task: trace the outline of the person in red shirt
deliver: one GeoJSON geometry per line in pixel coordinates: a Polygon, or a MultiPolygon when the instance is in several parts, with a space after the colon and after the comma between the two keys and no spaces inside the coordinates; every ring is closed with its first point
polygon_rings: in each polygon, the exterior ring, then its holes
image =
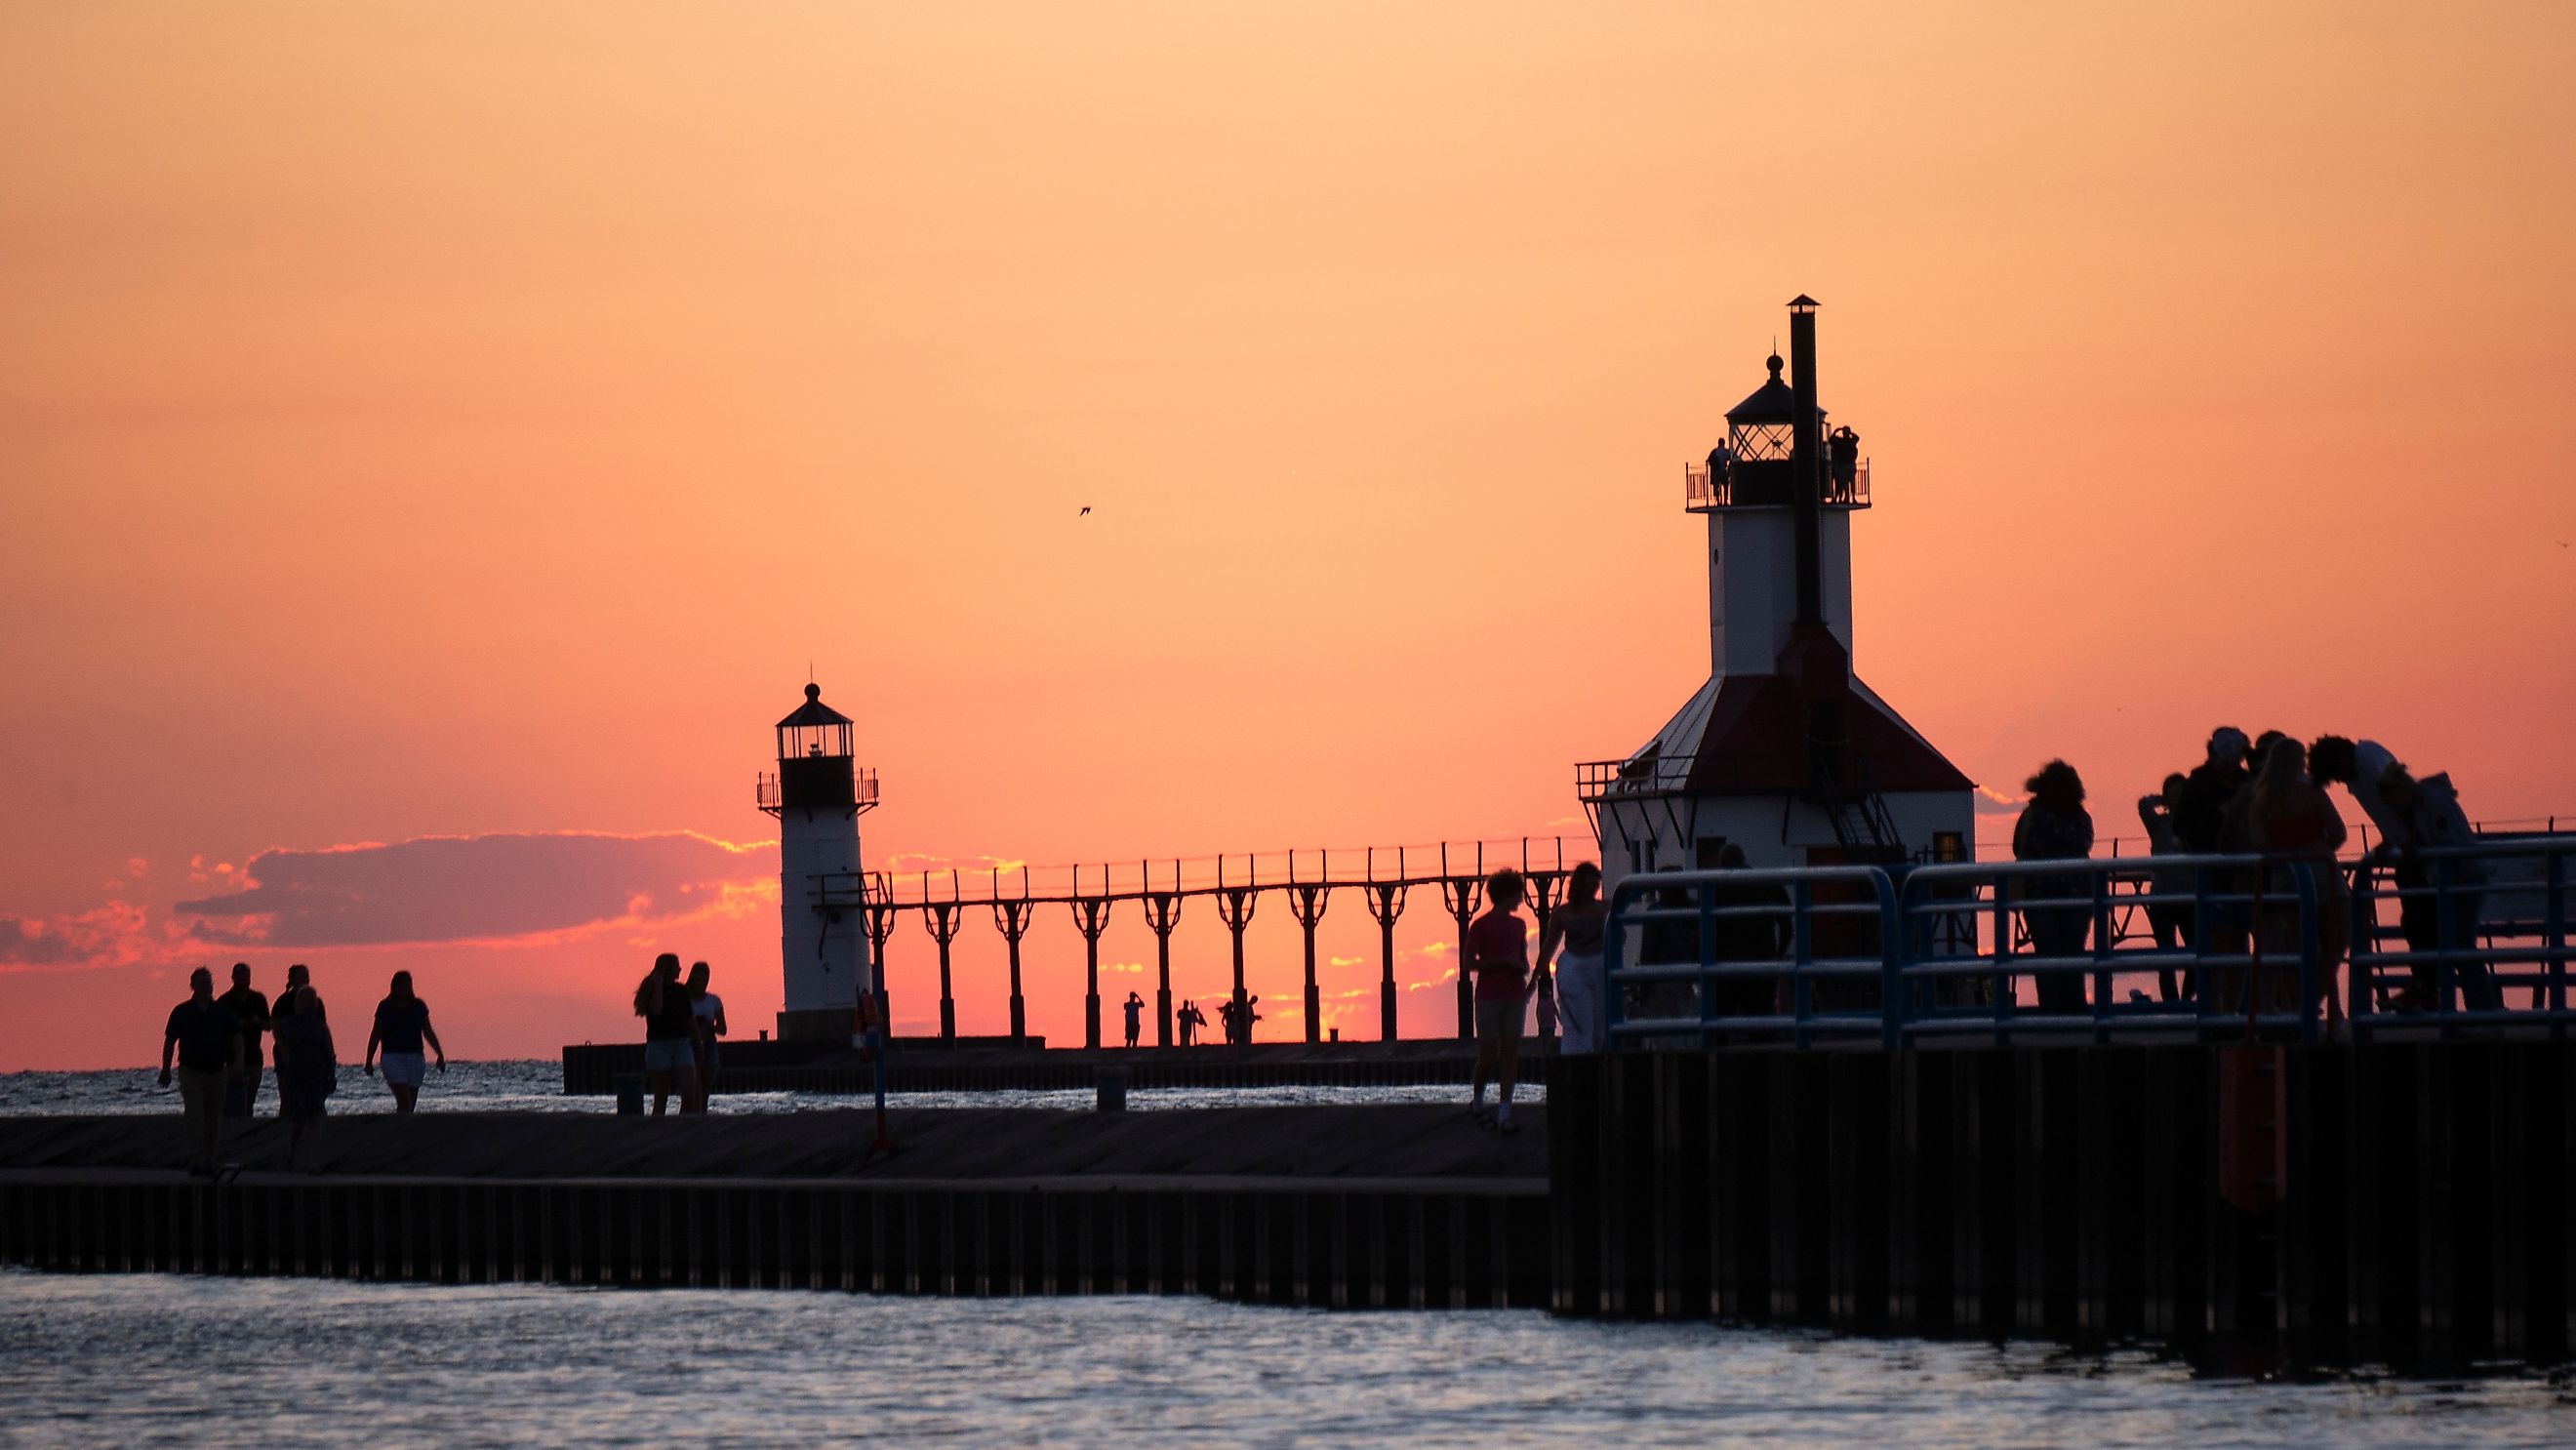
{"type": "Polygon", "coordinates": [[[1482,1125],[1506,1134],[1518,1131],[1511,1114],[1527,984],[1527,930],[1515,912],[1524,897],[1524,881],[1519,872],[1507,869],[1494,873],[1487,882],[1488,910],[1471,924],[1464,947],[1465,966],[1475,973],[1474,994],[1477,1048],[1472,1084],[1471,1115],[1482,1125]],[[1484,1111],[1484,1093],[1489,1078],[1499,1082],[1499,1106],[1490,1118],[1484,1111]]]}

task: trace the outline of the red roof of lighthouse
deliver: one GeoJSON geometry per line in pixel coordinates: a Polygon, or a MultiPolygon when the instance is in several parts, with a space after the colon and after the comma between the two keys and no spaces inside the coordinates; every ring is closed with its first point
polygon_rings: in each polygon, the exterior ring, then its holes
{"type": "MultiPolygon", "coordinates": [[[[1769,794],[1802,792],[1812,784],[1815,768],[1805,699],[1796,680],[1786,674],[1732,675],[1708,682],[1646,749],[1666,761],[1690,763],[1677,788],[1691,794],[1769,794]]],[[[1974,783],[1854,676],[1841,712],[1850,761],[1864,765],[1881,793],[1969,791],[1974,783]]]]}

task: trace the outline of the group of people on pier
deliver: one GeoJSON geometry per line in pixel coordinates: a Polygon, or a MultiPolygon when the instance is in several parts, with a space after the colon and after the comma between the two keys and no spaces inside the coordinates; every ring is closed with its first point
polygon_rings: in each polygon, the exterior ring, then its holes
{"type": "Polygon", "coordinates": [[[645,1072],[653,1098],[652,1115],[665,1116],[670,1100],[677,1095],[683,1115],[706,1113],[720,1065],[720,1043],[729,1030],[721,997],[710,989],[712,971],[708,961],[694,962],[683,980],[677,954],[661,953],[634,993],[634,1012],[646,1023],[645,1072]]]}
{"type": "MultiPolygon", "coordinates": [[[[274,1000],[254,987],[250,964],[238,961],[231,969],[231,988],[219,997],[214,993],[212,970],[200,967],[191,974],[191,996],[173,1009],[166,1021],[158,1084],[179,1087],[192,1152],[191,1173],[212,1177],[218,1165],[224,1120],[254,1117],[269,1049],[274,1054],[280,1118],[289,1130],[284,1166],[293,1169],[297,1152],[325,1114],[325,1103],[336,1091],[339,1065],[324,1001],[312,984],[310,968],[300,963],[288,966],[284,988],[274,1000]]],[[[379,1065],[399,1115],[413,1112],[433,1054],[438,1072],[446,1072],[446,1058],[425,1002],[415,993],[410,971],[396,971],[375,1011],[361,1070],[373,1077],[379,1065]]]]}
{"type": "MultiPolygon", "coordinates": [[[[2137,802],[2153,856],[2263,855],[2310,864],[2317,889],[2315,1001],[2298,1002],[2297,915],[2279,908],[2257,910],[2262,893],[2287,902],[2296,889],[2286,864],[2257,871],[2221,871],[2205,884],[2189,865],[2156,870],[2148,883],[2146,918],[2159,947],[2234,955],[2259,947],[2276,963],[2255,983],[2256,1005],[2270,1012],[2320,1008],[2333,1030],[2347,1007],[2335,979],[2351,947],[2351,874],[2385,866],[2399,891],[2401,933],[2412,955],[2411,982],[2377,1003],[2384,1011],[2421,1012],[2437,1007],[2437,953],[2474,947],[2485,870],[2476,857],[2454,857],[2441,884],[2449,909],[2436,896],[2427,851],[2472,844],[2477,838],[2446,772],[2420,778],[2381,744],[2327,733],[2306,744],[2276,730],[2252,738],[2231,725],[2213,731],[2201,762],[2137,802]],[[2357,804],[2377,838],[2357,865],[2337,862],[2350,834],[2327,786],[2340,786],[2357,804]],[[2204,919],[2196,899],[2204,884],[2220,900],[2204,919]]],[[[2092,855],[2094,828],[2078,771],[2054,759],[2026,782],[2030,797],[2016,824],[2012,854],[2019,861],[2078,860],[2092,855]]],[[[2093,910],[2064,900],[2089,894],[2084,877],[2037,874],[2019,878],[2023,898],[2060,901],[2020,913],[2034,956],[2063,958],[2084,955],[2095,927],[2093,910]]],[[[2042,1011],[2083,1012],[2087,1005],[2084,973],[2040,974],[2033,989],[2042,1011]]],[[[2473,1010],[2503,1005],[2489,967],[2470,959],[2452,968],[2461,998],[2473,1010]]],[[[2241,973],[2213,973],[2221,1011],[2244,1007],[2241,973]]],[[[2157,984],[2166,1002],[2188,997],[2193,984],[2166,969],[2157,984]]]]}

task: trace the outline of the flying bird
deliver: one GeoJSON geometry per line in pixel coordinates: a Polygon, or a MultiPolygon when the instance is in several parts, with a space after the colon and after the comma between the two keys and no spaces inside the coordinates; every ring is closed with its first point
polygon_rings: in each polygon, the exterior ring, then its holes
{"type": "Polygon", "coordinates": [[[1089,516],[1092,511],[1092,507],[1087,505],[1080,508],[1078,516],[1089,516]]]}

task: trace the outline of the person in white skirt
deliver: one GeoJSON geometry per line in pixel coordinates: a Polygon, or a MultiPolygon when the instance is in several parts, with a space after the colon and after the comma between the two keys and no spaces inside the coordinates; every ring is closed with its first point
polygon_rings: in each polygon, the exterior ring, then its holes
{"type": "Polygon", "coordinates": [[[428,1005],[414,993],[411,973],[406,970],[393,973],[388,996],[378,1006],[364,1056],[364,1072],[374,1074],[381,1056],[382,1075],[394,1098],[398,1114],[412,1113],[428,1067],[423,1047],[436,1053],[436,1066],[443,1075],[446,1068],[444,1050],[431,1023],[428,1005]]]}
{"type": "Polygon", "coordinates": [[[1599,899],[1603,876],[1597,864],[1584,861],[1569,876],[1567,901],[1551,914],[1536,958],[1539,970],[1547,970],[1553,958],[1557,1015],[1562,1035],[1559,1051],[1570,1054],[1587,1054],[1607,1050],[1603,1035],[1606,991],[1603,944],[1607,917],[1606,904],[1599,899]]]}

